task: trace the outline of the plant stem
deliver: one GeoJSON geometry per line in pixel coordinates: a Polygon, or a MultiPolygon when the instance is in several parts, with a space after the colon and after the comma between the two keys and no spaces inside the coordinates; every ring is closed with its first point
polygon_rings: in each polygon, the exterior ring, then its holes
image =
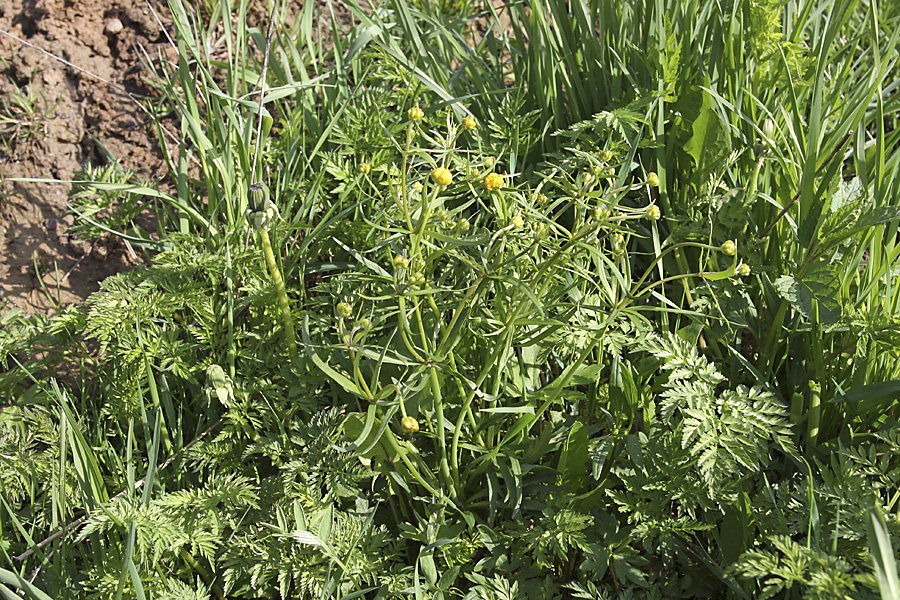
{"type": "Polygon", "coordinates": [[[289,303],[282,275],[276,261],[268,233],[267,229],[260,229],[259,232],[263,247],[266,262],[276,290],[285,333],[286,340],[290,357],[295,366],[299,365],[299,359],[296,346],[295,337],[295,332],[291,315],[289,303]]]}

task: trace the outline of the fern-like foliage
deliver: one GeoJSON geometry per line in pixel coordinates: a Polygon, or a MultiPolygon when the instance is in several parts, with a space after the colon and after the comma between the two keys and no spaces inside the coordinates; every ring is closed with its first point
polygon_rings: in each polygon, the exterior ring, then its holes
{"type": "Polygon", "coordinates": [[[645,349],[663,361],[659,368],[669,375],[663,386],[660,403],[660,415],[667,423],[677,411],[683,417],[679,426],[682,446],[689,451],[705,483],[712,491],[751,472],[758,470],[767,457],[770,445],[774,442],[783,452],[794,453],[787,408],[774,393],[759,386],[748,387],[741,385],[729,390],[719,390],[725,379],[705,357],[701,356],[695,347],[673,334],[650,338],[644,345],[645,349]]]}
{"type": "Polygon", "coordinates": [[[840,558],[823,551],[801,545],[785,536],[777,536],[771,539],[775,552],[749,552],[744,554],[734,568],[741,577],[754,578],[761,582],[762,589],[758,599],[763,600],[773,598],[797,585],[805,588],[804,598],[821,599],[857,600],[863,596],[862,583],[872,583],[872,576],[863,574],[853,574],[850,564],[840,558]]]}

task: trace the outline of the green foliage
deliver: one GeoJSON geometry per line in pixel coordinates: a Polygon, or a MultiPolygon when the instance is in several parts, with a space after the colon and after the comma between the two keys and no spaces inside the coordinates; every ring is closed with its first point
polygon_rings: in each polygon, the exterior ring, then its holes
{"type": "Polygon", "coordinates": [[[115,166],[85,168],[71,198],[81,236],[119,235],[148,250],[148,266],[109,278],[85,304],[49,318],[8,310],[0,319],[0,391],[9,405],[0,413],[2,594],[67,598],[668,598],[888,598],[896,586],[897,488],[900,483],[897,324],[896,100],[891,95],[898,19],[865,3],[686,2],[570,3],[553,0],[501,7],[393,1],[369,11],[351,3],[354,25],[344,30],[335,6],[318,15],[312,2],[268,31],[248,27],[248,2],[206,5],[207,25],[180,0],[172,0],[179,61],[156,72],[160,108],[180,119],[178,149],[167,155],[172,193],[164,193],[115,166]],[[135,223],[152,203],[159,226],[154,237],[135,223]]]}

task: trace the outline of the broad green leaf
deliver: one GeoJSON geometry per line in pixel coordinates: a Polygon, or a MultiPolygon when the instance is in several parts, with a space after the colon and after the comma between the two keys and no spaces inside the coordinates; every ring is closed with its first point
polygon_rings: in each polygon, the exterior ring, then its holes
{"type": "Polygon", "coordinates": [[[560,454],[558,469],[560,473],[560,482],[564,487],[568,487],[577,492],[586,486],[588,479],[590,457],[589,450],[589,437],[586,429],[581,421],[577,421],[570,430],[560,454]]]}
{"type": "Polygon", "coordinates": [[[838,295],[841,273],[840,266],[820,261],[812,268],[802,280],[790,275],[783,276],[774,282],[774,287],[785,300],[807,320],[813,320],[813,301],[818,302],[818,310],[819,322],[826,324],[837,322],[840,318],[842,311],[838,295]]]}
{"type": "Polygon", "coordinates": [[[685,97],[686,108],[685,113],[686,124],[690,125],[691,137],[684,146],[684,150],[694,159],[696,167],[695,177],[697,181],[704,182],[709,176],[732,151],[730,133],[727,126],[713,109],[712,97],[706,90],[697,89],[689,92],[685,97]]]}

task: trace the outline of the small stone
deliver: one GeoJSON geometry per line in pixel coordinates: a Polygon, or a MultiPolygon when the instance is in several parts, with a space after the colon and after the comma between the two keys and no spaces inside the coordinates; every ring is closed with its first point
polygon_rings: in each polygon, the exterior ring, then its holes
{"type": "Polygon", "coordinates": [[[108,21],[105,27],[105,33],[113,35],[116,35],[121,32],[124,28],[123,23],[117,18],[113,18],[108,21]]]}

